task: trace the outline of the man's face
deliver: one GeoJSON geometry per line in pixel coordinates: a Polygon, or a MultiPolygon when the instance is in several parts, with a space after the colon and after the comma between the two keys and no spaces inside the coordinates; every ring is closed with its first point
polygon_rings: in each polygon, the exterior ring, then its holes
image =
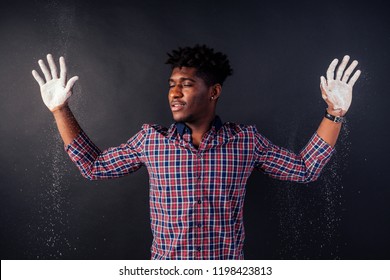
{"type": "Polygon", "coordinates": [[[197,76],[196,75],[196,68],[190,67],[178,67],[173,69],[169,82],[169,92],[168,97],[173,118],[176,122],[184,122],[190,124],[196,124],[204,121],[208,121],[213,114],[215,109],[213,104],[210,100],[212,92],[212,87],[207,86],[203,79],[197,76]]]}

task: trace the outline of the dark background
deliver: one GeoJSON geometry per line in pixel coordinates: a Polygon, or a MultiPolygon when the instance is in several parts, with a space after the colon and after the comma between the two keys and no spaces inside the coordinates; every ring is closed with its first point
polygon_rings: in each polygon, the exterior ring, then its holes
{"type": "Polygon", "coordinates": [[[257,125],[259,131],[276,144],[298,152],[316,129],[322,118],[325,106],[320,94],[319,83],[332,59],[347,54],[358,61],[362,74],[354,88],[354,98],[334,156],[317,182],[306,185],[275,181],[258,172],[253,173],[248,183],[245,210],[246,239],[245,252],[246,259],[390,259],[390,192],[387,180],[388,171],[390,40],[390,22],[385,2],[277,1],[100,1],[49,1],[2,1],[0,5],[0,121],[0,224],[1,228],[0,245],[1,259],[148,259],[151,242],[148,202],[148,176],[145,168],[127,177],[114,180],[91,182],[83,179],[64,151],[51,114],[42,102],[37,84],[30,73],[33,68],[38,69],[37,60],[52,52],[56,60],[61,55],[65,55],[70,75],[79,75],[71,102],[71,107],[83,128],[99,147],[103,149],[123,143],[138,131],[143,123],[157,123],[170,126],[171,115],[167,101],[169,67],[164,64],[167,52],[176,47],[204,43],[229,55],[235,73],[225,83],[217,114],[225,121],[257,125]]]}

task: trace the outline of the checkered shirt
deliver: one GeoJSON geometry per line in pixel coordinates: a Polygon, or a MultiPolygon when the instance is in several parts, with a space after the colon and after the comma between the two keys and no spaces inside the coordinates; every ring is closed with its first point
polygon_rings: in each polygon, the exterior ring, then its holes
{"type": "Polygon", "coordinates": [[[246,183],[253,169],[261,170],[273,178],[305,183],[316,180],[334,150],[315,133],[303,150],[297,154],[273,144],[258,132],[255,126],[230,123],[223,124],[217,116],[210,130],[204,134],[198,149],[192,144],[190,129],[181,123],[172,124],[170,128],[147,124],[134,136],[125,143],[117,147],[110,148],[102,152],[94,145],[83,131],[65,149],[84,177],[92,180],[119,177],[133,172],[144,166],[148,169],[150,184],[150,215],[153,238],[151,249],[152,259],[244,259],[243,246],[245,236],[243,220],[243,207],[246,183]]]}

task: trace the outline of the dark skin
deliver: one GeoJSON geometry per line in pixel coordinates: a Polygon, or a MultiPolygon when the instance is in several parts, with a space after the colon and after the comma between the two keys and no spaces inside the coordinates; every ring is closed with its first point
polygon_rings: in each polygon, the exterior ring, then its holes
{"type": "MultiPolygon", "coordinates": [[[[189,67],[173,68],[169,83],[170,87],[168,97],[171,110],[175,121],[180,122],[184,122],[192,131],[192,140],[195,147],[198,147],[204,134],[210,129],[211,124],[215,117],[216,103],[222,89],[220,84],[216,84],[211,86],[207,85],[204,80],[196,75],[196,68],[189,67]]],[[[70,109],[66,103],[52,111],[62,138],[65,145],[69,145],[76,136],[82,130],[70,109]]]]}
{"type": "MultiPolygon", "coordinates": [[[[169,80],[170,88],[168,96],[169,101],[174,120],[184,122],[192,131],[192,138],[193,144],[197,147],[201,143],[202,137],[210,128],[215,116],[217,102],[222,90],[221,84],[207,85],[204,80],[196,75],[196,68],[188,67],[182,67],[180,68],[174,68],[169,80]]],[[[76,119],[68,106],[67,101],[51,110],[56,121],[61,136],[65,145],[69,145],[79,133],[81,129],[76,119]]],[[[335,123],[323,117],[317,131],[318,135],[330,145],[334,146],[337,140],[341,127],[341,123],[335,123]]]]}
{"type": "MultiPolygon", "coordinates": [[[[178,67],[173,69],[169,82],[170,88],[168,96],[169,101],[174,120],[178,122],[184,122],[192,131],[192,139],[194,146],[198,147],[204,134],[208,131],[215,116],[217,100],[221,93],[222,89],[221,84],[216,84],[209,87],[204,80],[196,75],[197,69],[192,67],[178,67]]],[[[330,145],[334,146],[337,140],[341,127],[341,123],[335,123],[325,118],[324,117],[317,130],[318,135],[330,145]]]]}
{"type": "Polygon", "coordinates": [[[215,117],[216,107],[217,100],[221,93],[222,88],[220,84],[216,84],[211,86],[207,85],[204,80],[197,75],[197,69],[192,67],[178,67],[173,69],[169,82],[169,91],[168,98],[173,117],[176,122],[183,122],[192,130],[192,141],[194,146],[198,147],[204,134],[210,129],[211,124],[215,117]]]}

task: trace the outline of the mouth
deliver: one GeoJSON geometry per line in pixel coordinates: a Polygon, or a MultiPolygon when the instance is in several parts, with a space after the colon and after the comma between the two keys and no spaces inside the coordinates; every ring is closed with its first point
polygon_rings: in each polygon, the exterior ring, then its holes
{"type": "Polygon", "coordinates": [[[172,112],[176,112],[181,110],[185,107],[186,103],[182,102],[174,101],[172,102],[171,103],[171,108],[172,112]]]}

